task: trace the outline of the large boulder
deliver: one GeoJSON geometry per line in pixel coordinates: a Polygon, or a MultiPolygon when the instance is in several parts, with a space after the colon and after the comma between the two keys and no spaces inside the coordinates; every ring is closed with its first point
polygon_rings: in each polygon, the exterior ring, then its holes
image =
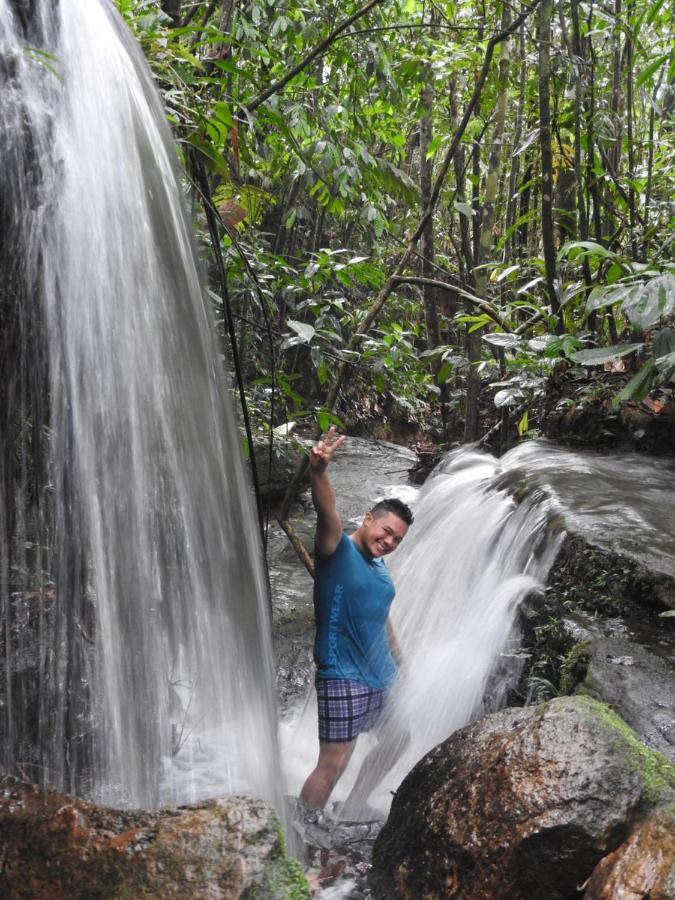
{"type": "Polygon", "coordinates": [[[653,811],[622,846],[602,860],[595,869],[586,887],[583,900],[673,900],[675,896],[675,807],[653,811]]]}
{"type": "Polygon", "coordinates": [[[311,895],[297,862],[286,856],[282,833],[275,812],[265,803],[244,798],[219,799],[181,808],[150,812],[110,810],[67,795],[38,791],[34,786],[7,777],[0,780],[0,895],[6,900],[55,900],[59,898],[78,900],[151,897],[175,900],[241,900],[254,897],[258,900],[301,900],[311,895]]]}
{"type": "Polygon", "coordinates": [[[464,900],[572,900],[602,858],[620,846],[648,811],[675,798],[675,768],[660,754],[645,748],[634,733],[608,707],[588,697],[562,697],[536,707],[503,710],[457,732],[431,752],[408,775],[394,797],[390,816],[375,845],[371,881],[377,900],[450,900],[455,897],[464,900]]]}

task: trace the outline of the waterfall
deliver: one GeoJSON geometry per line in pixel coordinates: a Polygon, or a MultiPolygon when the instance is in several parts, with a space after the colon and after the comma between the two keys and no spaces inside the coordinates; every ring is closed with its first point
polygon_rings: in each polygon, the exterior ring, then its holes
{"type": "Polygon", "coordinates": [[[279,778],[267,588],[239,439],[182,198],[175,152],[149,70],[116,11],[107,0],[37,0],[29,4],[0,0],[0,226],[7,239],[0,248],[0,381],[0,692],[0,766],[42,784],[81,793],[111,805],[148,807],[240,791],[278,800],[279,778]]]}

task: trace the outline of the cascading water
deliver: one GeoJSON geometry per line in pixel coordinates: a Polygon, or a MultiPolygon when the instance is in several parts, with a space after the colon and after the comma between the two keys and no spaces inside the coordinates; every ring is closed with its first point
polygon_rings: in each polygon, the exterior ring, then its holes
{"type": "MultiPolygon", "coordinates": [[[[624,455],[595,455],[572,452],[538,440],[518,445],[499,460],[466,447],[447,456],[416,497],[410,486],[368,482],[372,495],[363,498],[364,475],[350,459],[346,476],[341,473],[339,458],[333,463],[340,511],[350,510],[349,521],[356,502],[361,509],[382,496],[398,495],[412,504],[416,519],[400,549],[387,560],[397,591],[391,618],[405,659],[402,676],[394,694],[390,717],[382,730],[384,749],[381,755],[368,756],[376,741],[369,735],[362,738],[332,799],[340,801],[334,813],[343,820],[382,818],[401,779],[428,750],[474,719],[504,704],[520,670],[517,609],[526,596],[542,591],[567,528],[585,536],[590,543],[632,555],[657,572],[675,575],[672,548],[675,469],[671,460],[624,455]]],[[[316,711],[310,702],[296,721],[291,718],[282,731],[291,790],[296,792],[313,764],[316,751],[316,711]]]]}
{"type": "Polygon", "coordinates": [[[0,444],[1,766],[43,784],[84,793],[112,805],[151,806],[238,791],[276,799],[279,785],[269,623],[260,549],[235,425],[181,198],[174,151],[150,73],[118,15],[106,0],[38,0],[30,4],[0,0],[0,123],[1,327],[0,444]]]}

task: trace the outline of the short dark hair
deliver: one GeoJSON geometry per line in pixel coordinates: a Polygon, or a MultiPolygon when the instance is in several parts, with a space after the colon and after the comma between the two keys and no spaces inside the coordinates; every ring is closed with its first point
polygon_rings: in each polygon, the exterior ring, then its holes
{"type": "Polygon", "coordinates": [[[380,517],[389,513],[392,513],[402,520],[409,526],[413,525],[414,519],[413,515],[407,504],[397,498],[387,498],[377,502],[370,511],[374,518],[380,517]]]}

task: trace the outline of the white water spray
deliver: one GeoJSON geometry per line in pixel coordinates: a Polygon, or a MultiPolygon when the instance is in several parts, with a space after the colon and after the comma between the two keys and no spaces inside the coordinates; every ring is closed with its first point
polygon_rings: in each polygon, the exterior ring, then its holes
{"type": "MultiPolygon", "coordinates": [[[[43,783],[86,793],[105,803],[147,807],[236,791],[277,799],[279,784],[269,622],[259,540],[233,416],[181,198],[175,153],[149,70],[114,9],[104,0],[41,1],[20,16],[12,0],[0,0],[0,42],[4,59],[2,93],[8,100],[1,145],[13,162],[13,207],[23,284],[23,316],[40,323],[51,409],[44,424],[48,430],[48,482],[39,486],[44,507],[31,540],[47,547],[28,575],[10,561],[1,585],[6,635],[14,628],[11,595],[24,601],[32,587],[38,599],[39,678],[30,681],[17,663],[31,635],[5,640],[3,761],[10,769],[32,759],[43,783]],[[27,723],[38,705],[41,719],[39,735],[27,723]]],[[[22,482],[15,490],[18,520],[34,520],[34,494],[22,482]]],[[[1,551],[10,559],[17,535],[1,533],[1,551]]]]}

